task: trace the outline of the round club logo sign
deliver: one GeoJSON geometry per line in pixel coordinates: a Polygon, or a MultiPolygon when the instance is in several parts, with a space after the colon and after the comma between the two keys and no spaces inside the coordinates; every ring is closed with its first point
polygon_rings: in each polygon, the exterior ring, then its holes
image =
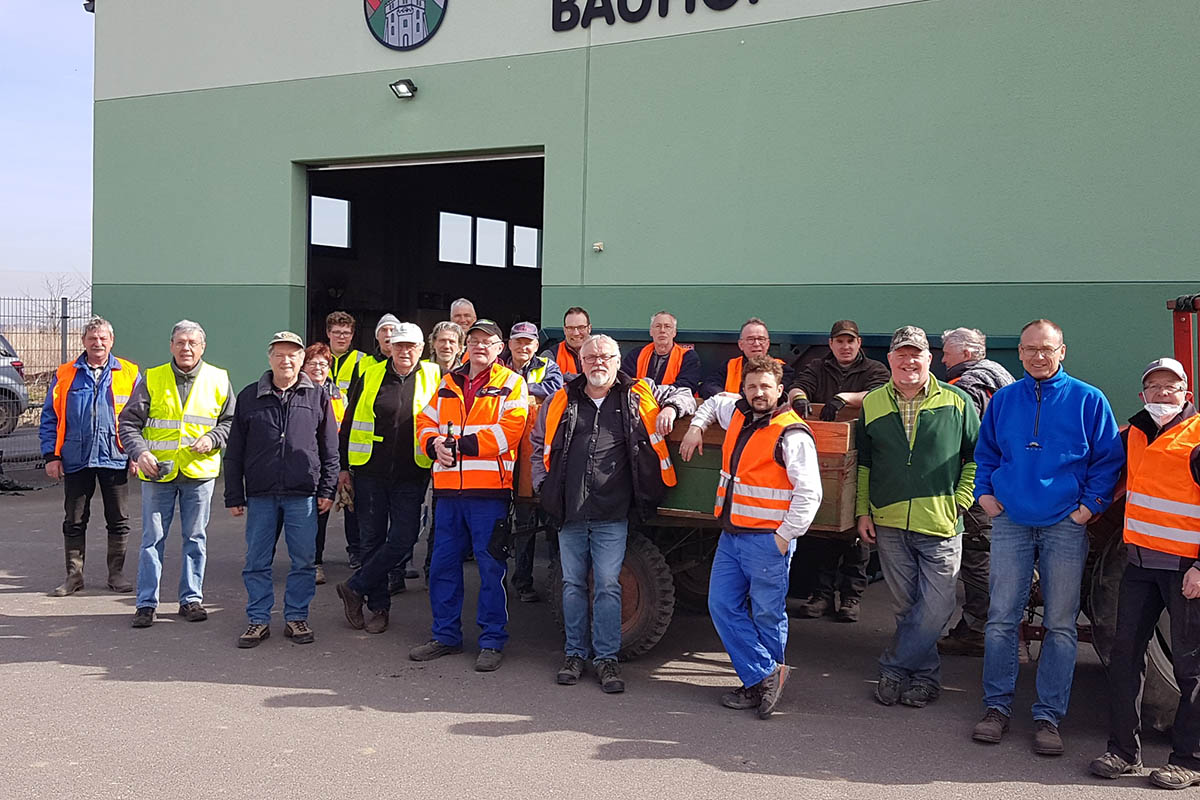
{"type": "Polygon", "coordinates": [[[364,0],[364,9],[367,25],[376,39],[385,46],[397,50],[409,50],[420,46],[430,39],[437,30],[445,14],[445,9],[449,0],[364,0]]]}

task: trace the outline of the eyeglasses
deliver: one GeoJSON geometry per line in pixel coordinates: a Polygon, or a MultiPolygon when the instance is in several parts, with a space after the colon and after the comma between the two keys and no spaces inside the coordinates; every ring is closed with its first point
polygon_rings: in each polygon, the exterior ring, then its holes
{"type": "Polygon", "coordinates": [[[1170,394],[1186,392],[1188,388],[1184,385],[1172,384],[1170,385],[1147,385],[1142,389],[1146,393],[1166,393],[1170,394]]]}
{"type": "Polygon", "coordinates": [[[574,326],[564,326],[564,330],[568,332],[572,332],[577,333],[587,332],[591,327],[589,322],[589,324],[574,326]]]}
{"type": "Polygon", "coordinates": [[[748,343],[765,343],[769,342],[769,336],[746,336],[741,338],[741,341],[748,343]]]}
{"type": "Polygon", "coordinates": [[[615,354],[596,354],[596,355],[583,356],[583,362],[591,364],[596,364],[607,363],[619,358],[619,355],[615,354]]]}
{"type": "Polygon", "coordinates": [[[329,369],[330,365],[328,362],[322,361],[310,361],[304,365],[316,369],[321,370],[325,370],[329,369]]]}
{"type": "Polygon", "coordinates": [[[487,348],[497,344],[501,344],[501,341],[492,339],[494,340],[481,341],[479,340],[471,340],[467,342],[467,346],[477,348],[487,348]]]}
{"type": "Polygon", "coordinates": [[[1019,352],[1024,356],[1031,357],[1045,357],[1049,358],[1062,349],[1063,345],[1049,347],[1029,347],[1023,345],[1019,346],[1019,352]]]}

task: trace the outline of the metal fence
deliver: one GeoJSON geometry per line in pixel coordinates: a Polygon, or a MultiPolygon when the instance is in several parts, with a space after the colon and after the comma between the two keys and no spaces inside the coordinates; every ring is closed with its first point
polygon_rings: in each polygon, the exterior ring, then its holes
{"type": "Polygon", "coordinates": [[[42,299],[0,297],[0,387],[0,462],[40,462],[41,455],[37,432],[42,405],[51,380],[58,365],[78,355],[84,322],[91,317],[91,299],[48,298],[42,299]]]}

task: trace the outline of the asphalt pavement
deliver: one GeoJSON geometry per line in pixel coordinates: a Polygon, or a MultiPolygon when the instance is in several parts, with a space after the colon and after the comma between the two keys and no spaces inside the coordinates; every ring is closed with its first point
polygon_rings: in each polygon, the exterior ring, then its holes
{"type": "MultiPolygon", "coordinates": [[[[328,797],[663,798],[997,798],[1122,797],[1153,792],[1141,778],[1108,782],[1088,777],[1086,763],[1105,749],[1104,672],[1086,645],[1081,647],[1070,714],[1062,727],[1067,755],[1047,759],[1030,753],[1033,665],[1023,667],[1012,731],[1000,746],[976,745],[968,736],[980,713],[980,659],[945,659],[943,696],[928,708],[881,707],[871,699],[876,659],[891,634],[890,598],[882,582],[869,587],[860,624],[793,619],[787,655],[794,669],[778,713],[768,721],[718,706],[718,695],[738,683],[707,616],[680,611],[665,638],[649,655],[624,665],[628,691],[604,696],[590,673],[574,688],[554,684],[563,644],[547,603],[510,603],[511,639],[499,672],[473,673],[475,570],[467,563],[466,653],[421,665],[407,660],[407,649],[430,638],[428,596],[419,584],[394,599],[390,630],[376,637],[347,627],[333,584],[347,576],[341,520],[331,522],[325,561],[331,583],[318,587],[310,619],[318,640],[297,646],[283,638],[279,610],[287,561],[282,543],[275,564],[277,609],[270,640],[254,650],[237,650],[233,643],[245,627],[242,524],[214,503],[204,595],[209,621],[191,624],[173,615],[180,542],[176,527],[168,542],[160,620],[149,630],[130,629],[133,599],[104,590],[102,513],[96,498],[85,591],[65,599],[45,596],[62,579],[61,488],[51,486],[18,495],[0,495],[0,685],[6,705],[0,730],[0,798],[324,798],[328,797]]],[[[1146,763],[1161,764],[1169,750],[1164,736],[1152,734],[1146,763]]],[[[140,535],[138,491],[131,491],[134,540],[140,535]]],[[[10,471],[10,478],[46,486],[45,476],[10,471]]],[[[544,595],[547,564],[539,557],[536,575],[544,595]]],[[[125,571],[133,579],[135,553],[125,571]]]]}

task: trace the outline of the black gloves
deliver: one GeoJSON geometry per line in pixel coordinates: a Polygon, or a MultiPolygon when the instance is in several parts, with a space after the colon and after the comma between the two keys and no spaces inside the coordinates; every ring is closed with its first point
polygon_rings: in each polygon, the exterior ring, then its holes
{"type": "Polygon", "coordinates": [[[811,414],[811,405],[808,399],[802,395],[797,395],[791,402],[792,409],[802,418],[808,418],[811,414]]]}
{"type": "Polygon", "coordinates": [[[824,405],[820,415],[820,419],[827,422],[836,421],[838,412],[847,405],[846,400],[836,396],[824,405]]]}

